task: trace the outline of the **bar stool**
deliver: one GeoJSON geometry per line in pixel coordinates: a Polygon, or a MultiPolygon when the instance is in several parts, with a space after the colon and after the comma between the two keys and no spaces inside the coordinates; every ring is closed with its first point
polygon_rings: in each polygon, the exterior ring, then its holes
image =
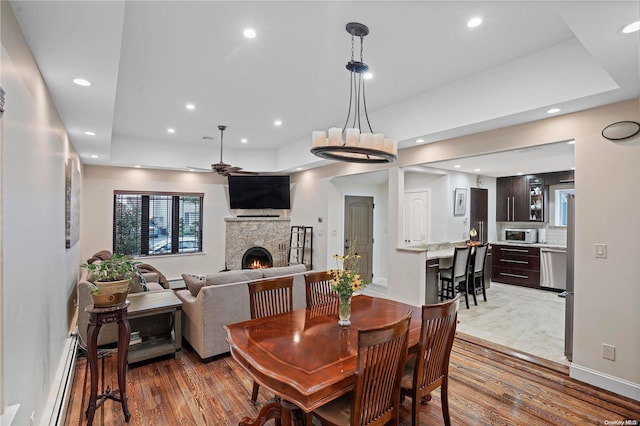
{"type": "Polygon", "coordinates": [[[488,243],[483,244],[475,247],[475,253],[473,257],[473,261],[470,268],[469,277],[473,293],[474,300],[477,306],[476,297],[476,290],[480,284],[482,291],[484,301],[487,301],[486,295],[485,276],[486,259],[488,252],[488,243]]]}
{"type": "Polygon", "coordinates": [[[440,276],[441,288],[439,296],[441,300],[454,298],[457,292],[463,292],[465,297],[466,308],[469,309],[468,296],[469,264],[471,247],[465,246],[463,247],[455,247],[452,267],[439,270],[440,276]]]}

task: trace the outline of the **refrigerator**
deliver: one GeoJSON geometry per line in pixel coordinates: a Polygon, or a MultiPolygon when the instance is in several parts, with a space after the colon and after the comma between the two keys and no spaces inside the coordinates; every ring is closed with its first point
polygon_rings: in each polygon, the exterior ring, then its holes
{"type": "Polygon", "coordinates": [[[573,331],[574,309],[574,276],[575,242],[575,194],[570,194],[567,200],[567,253],[566,257],[567,261],[566,270],[566,287],[565,310],[565,335],[564,354],[569,361],[572,361],[573,345],[573,331]]]}

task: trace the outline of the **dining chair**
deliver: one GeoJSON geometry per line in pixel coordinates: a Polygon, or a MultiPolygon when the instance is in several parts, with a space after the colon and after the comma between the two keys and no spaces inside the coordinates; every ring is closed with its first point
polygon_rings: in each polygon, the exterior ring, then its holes
{"type": "MultiPolygon", "coordinates": [[[[253,281],[248,283],[251,319],[255,319],[289,312],[293,310],[293,276],[284,276],[280,277],[253,281]]],[[[259,390],[259,384],[254,381],[251,398],[252,404],[256,403],[259,390]]]]}
{"type": "Polygon", "coordinates": [[[467,309],[469,308],[468,295],[468,276],[471,247],[466,246],[462,247],[455,247],[452,266],[449,268],[439,270],[441,284],[441,288],[439,296],[441,300],[446,299],[453,299],[457,292],[463,292],[465,296],[465,301],[467,309]]]}
{"type": "Polygon", "coordinates": [[[390,422],[396,426],[399,422],[399,409],[400,383],[407,355],[408,333],[411,311],[398,320],[389,324],[369,329],[358,329],[358,348],[354,390],[316,409],[313,413],[324,425],[383,425],[390,422]]]}
{"type": "Polygon", "coordinates": [[[330,271],[319,271],[315,272],[310,272],[305,275],[306,306],[311,307],[325,304],[333,302],[337,299],[337,293],[331,288],[333,276],[330,271]]]}
{"type": "Polygon", "coordinates": [[[422,323],[416,357],[407,363],[401,382],[402,396],[410,396],[412,400],[412,425],[419,425],[419,403],[426,403],[430,398],[430,393],[440,386],[442,412],[445,425],[450,425],[450,419],[448,407],[448,374],[450,355],[455,334],[460,297],[459,293],[454,299],[437,304],[423,305],[422,310],[422,323]]]}
{"type": "Polygon", "coordinates": [[[473,261],[470,266],[469,279],[474,298],[474,302],[477,306],[476,295],[476,291],[478,282],[482,290],[483,298],[486,303],[487,299],[486,297],[485,276],[485,270],[488,251],[488,244],[486,243],[475,247],[475,253],[473,257],[473,261]]]}

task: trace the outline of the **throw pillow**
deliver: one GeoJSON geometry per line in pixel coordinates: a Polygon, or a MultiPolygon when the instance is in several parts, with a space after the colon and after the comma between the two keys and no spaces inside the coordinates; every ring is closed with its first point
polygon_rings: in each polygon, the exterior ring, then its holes
{"type": "Polygon", "coordinates": [[[185,284],[190,292],[196,298],[201,288],[205,285],[206,281],[204,276],[191,274],[181,274],[185,284]]]}
{"type": "Polygon", "coordinates": [[[130,293],[146,292],[149,291],[145,277],[140,273],[138,273],[138,280],[133,280],[133,284],[131,286],[130,293]]]}

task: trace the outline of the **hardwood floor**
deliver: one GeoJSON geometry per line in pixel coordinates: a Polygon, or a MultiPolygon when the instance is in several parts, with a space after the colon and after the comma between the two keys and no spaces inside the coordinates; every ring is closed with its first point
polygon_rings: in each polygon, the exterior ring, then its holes
{"type": "MultiPolygon", "coordinates": [[[[470,336],[458,333],[453,347],[450,365],[449,405],[452,425],[603,425],[608,421],[640,420],[640,403],[568,378],[568,367],[557,363],[523,353],[470,336]]],[[[255,417],[259,408],[250,404],[251,379],[230,356],[222,356],[204,365],[186,344],[181,359],[165,358],[138,364],[129,368],[127,375],[127,389],[132,425],[237,425],[243,416],[255,417]]],[[[86,423],[83,412],[86,407],[89,379],[84,384],[86,357],[78,360],[65,424],[72,425],[86,423]],[[87,389],[83,403],[83,386],[87,389]]],[[[108,400],[96,413],[95,425],[125,425],[120,404],[108,400]]],[[[435,391],[431,401],[421,409],[421,425],[441,425],[442,421],[439,391],[435,391]]],[[[116,357],[112,356],[105,361],[105,374],[112,386],[116,383],[116,357]]],[[[411,425],[410,400],[405,400],[403,407],[401,425],[411,425]]],[[[260,387],[259,403],[270,397],[269,392],[260,387]]]]}

